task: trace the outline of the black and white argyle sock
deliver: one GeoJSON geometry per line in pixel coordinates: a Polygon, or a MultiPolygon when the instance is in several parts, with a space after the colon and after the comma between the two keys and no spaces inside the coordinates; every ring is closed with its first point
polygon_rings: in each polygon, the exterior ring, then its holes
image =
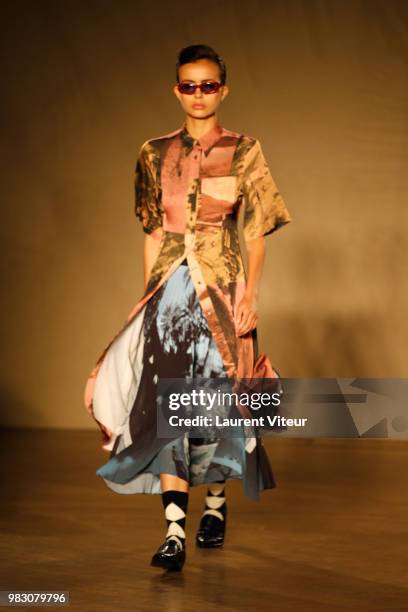
{"type": "Polygon", "coordinates": [[[169,490],[162,493],[162,501],[165,512],[165,516],[167,523],[167,528],[166,539],[175,539],[184,549],[186,536],[184,531],[188,504],[189,493],[175,490],[169,490]]]}
{"type": "Polygon", "coordinates": [[[226,480],[214,482],[208,485],[207,495],[205,499],[205,509],[202,515],[202,517],[209,515],[215,516],[217,518],[221,521],[225,521],[226,507],[226,498],[225,494],[226,480]]]}

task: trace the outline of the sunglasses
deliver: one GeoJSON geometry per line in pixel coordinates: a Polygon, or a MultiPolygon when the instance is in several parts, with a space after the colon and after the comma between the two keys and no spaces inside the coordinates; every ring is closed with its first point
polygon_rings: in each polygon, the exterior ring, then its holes
{"type": "Polygon", "coordinates": [[[179,82],[177,86],[179,92],[183,94],[191,95],[195,93],[197,89],[200,89],[203,94],[213,94],[219,91],[221,87],[221,83],[216,81],[208,80],[209,81],[204,81],[199,84],[197,84],[190,82],[179,82]]]}

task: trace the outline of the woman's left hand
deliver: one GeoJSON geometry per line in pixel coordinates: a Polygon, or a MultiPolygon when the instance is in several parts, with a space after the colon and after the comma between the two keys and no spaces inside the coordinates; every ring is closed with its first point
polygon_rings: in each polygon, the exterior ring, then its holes
{"type": "Polygon", "coordinates": [[[255,297],[249,296],[244,295],[237,308],[236,325],[236,332],[238,336],[244,335],[252,330],[256,327],[258,319],[257,308],[257,301],[255,297]]]}

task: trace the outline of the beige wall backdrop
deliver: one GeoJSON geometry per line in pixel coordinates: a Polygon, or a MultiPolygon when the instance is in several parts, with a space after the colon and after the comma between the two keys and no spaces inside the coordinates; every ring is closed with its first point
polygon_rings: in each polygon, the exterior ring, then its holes
{"type": "Polygon", "coordinates": [[[2,137],[1,147],[3,315],[2,319],[1,424],[40,427],[96,427],[83,408],[84,384],[99,355],[142,295],[142,249],[143,233],[133,211],[133,170],[141,142],[181,127],[184,118],[172,90],[177,49],[185,45],[202,42],[214,46],[227,62],[231,92],[219,115],[223,126],[259,137],[275,179],[294,221],[270,236],[261,292],[259,342],[284,377],[407,377],[407,264],[408,178],[407,159],[408,3],[391,0],[271,0],[190,2],[103,0],[2,1],[1,101],[2,137]]]}

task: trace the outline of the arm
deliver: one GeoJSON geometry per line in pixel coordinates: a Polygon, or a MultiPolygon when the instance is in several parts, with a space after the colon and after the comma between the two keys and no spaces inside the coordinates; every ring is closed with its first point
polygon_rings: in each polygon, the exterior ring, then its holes
{"type": "Polygon", "coordinates": [[[163,226],[162,219],[163,215],[156,177],[155,166],[155,150],[150,146],[147,140],[142,146],[139,154],[135,170],[134,184],[135,190],[135,213],[141,222],[144,233],[143,259],[144,281],[144,287],[146,290],[152,269],[159,253],[163,231],[163,226]]]}
{"type": "Polygon", "coordinates": [[[258,317],[257,312],[258,295],[266,248],[265,243],[265,237],[291,221],[291,217],[271,175],[259,141],[254,141],[253,146],[246,151],[243,166],[242,190],[244,202],[244,224],[243,229],[246,248],[248,256],[248,273],[245,292],[243,297],[237,307],[237,335],[244,335],[256,327],[258,317]]]}
{"type": "Polygon", "coordinates": [[[258,301],[259,288],[263,267],[266,247],[264,235],[245,242],[248,258],[248,274],[245,293],[238,306],[237,311],[237,336],[244,335],[256,327],[258,319],[257,309],[258,301]]]}
{"type": "Polygon", "coordinates": [[[162,230],[160,228],[149,234],[146,232],[144,240],[144,289],[146,289],[151,272],[151,271],[159,253],[160,242],[162,234],[162,230]]]}

